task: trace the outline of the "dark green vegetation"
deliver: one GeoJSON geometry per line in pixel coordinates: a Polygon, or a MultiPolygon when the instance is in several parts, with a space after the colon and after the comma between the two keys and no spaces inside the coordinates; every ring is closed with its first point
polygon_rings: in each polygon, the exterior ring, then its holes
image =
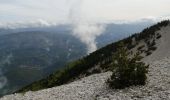
{"type": "Polygon", "coordinates": [[[142,57],[138,54],[140,53],[136,53],[133,57],[128,57],[129,54],[127,50],[123,44],[120,44],[120,46],[116,53],[115,54],[113,58],[115,59],[113,59],[112,72],[113,72],[110,79],[108,79],[108,83],[110,87],[116,89],[120,89],[134,85],[144,85],[146,81],[147,77],[146,75],[148,71],[148,67],[150,66],[146,66],[143,62],[140,62],[140,61],[142,57]]]}
{"type": "Polygon", "coordinates": [[[6,77],[8,81],[6,85],[1,89],[0,90],[0,96],[3,91],[10,92],[16,91],[18,89],[37,80],[39,80],[43,78],[48,76],[51,73],[65,65],[65,63],[66,63],[79,58],[84,55],[86,55],[86,46],[73,36],[69,34],[63,33],[62,34],[58,33],[53,33],[37,31],[32,31],[28,32],[23,32],[10,34],[1,36],[0,39],[0,69],[3,73],[3,77],[4,75],[6,77]]]}
{"type": "Polygon", "coordinates": [[[108,45],[94,52],[83,58],[76,61],[74,61],[66,65],[64,69],[57,71],[56,72],[41,80],[35,82],[17,91],[18,92],[25,92],[30,90],[34,91],[42,89],[48,88],[65,84],[74,80],[78,78],[92,74],[93,70],[99,70],[102,72],[110,70],[112,64],[113,58],[119,48],[119,46],[120,42],[124,43],[125,47],[127,48],[129,52],[133,52],[134,54],[138,52],[141,54],[143,54],[147,55],[147,52],[152,52],[154,51],[149,49],[149,47],[155,46],[154,45],[150,45],[153,41],[153,40],[157,41],[156,34],[155,32],[159,30],[160,30],[161,27],[166,26],[170,23],[167,19],[167,21],[163,21],[144,30],[141,33],[135,34],[129,37],[114,43],[108,45]],[[135,49],[135,47],[140,46],[141,41],[143,41],[145,46],[144,49],[139,51],[135,49]]]}
{"type": "MultiPolygon", "coordinates": [[[[81,41],[70,34],[72,31],[72,26],[68,24],[53,26],[45,27],[30,27],[26,28],[6,29],[0,28],[0,96],[8,94],[25,86],[37,80],[39,80],[45,77],[59,69],[65,66],[65,64],[86,55],[86,46],[81,41]],[[7,84],[5,80],[5,79],[7,79],[7,84]]],[[[144,28],[152,24],[152,22],[141,22],[126,24],[115,24],[111,23],[106,25],[106,29],[103,34],[97,37],[96,38],[97,47],[99,48],[104,46],[107,44],[111,43],[129,36],[129,34],[136,32],[140,32],[144,28]]],[[[88,71],[87,70],[86,75],[93,73],[97,73],[101,72],[101,68],[95,68],[88,71]]]]}

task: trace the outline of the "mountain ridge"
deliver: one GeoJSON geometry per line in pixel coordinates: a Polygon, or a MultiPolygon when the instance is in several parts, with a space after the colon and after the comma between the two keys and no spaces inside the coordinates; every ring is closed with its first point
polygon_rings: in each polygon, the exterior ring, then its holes
{"type": "MultiPolygon", "coordinates": [[[[9,29],[0,29],[0,76],[3,80],[0,83],[0,92],[0,96],[10,93],[14,91],[31,83],[42,78],[46,77],[53,72],[58,69],[62,68],[66,63],[82,57],[82,56],[86,55],[87,49],[86,45],[80,41],[77,37],[72,34],[72,29],[71,25],[58,25],[60,26],[38,27],[23,28],[9,29]]],[[[145,22],[134,23],[124,24],[115,24],[113,23],[106,25],[106,30],[100,36],[96,37],[96,45],[99,49],[109,43],[116,41],[128,36],[132,33],[141,31],[141,30],[149,25],[154,24],[147,21],[145,22]]]]}
{"type": "Polygon", "coordinates": [[[65,84],[77,79],[96,73],[105,72],[109,70],[110,64],[112,61],[112,56],[116,51],[118,48],[117,47],[120,42],[124,42],[126,47],[130,50],[128,51],[135,53],[135,52],[139,52],[145,57],[149,56],[150,55],[157,49],[156,44],[157,41],[161,38],[161,34],[156,33],[156,31],[158,31],[163,27],[165,27],[169,25],[169,20],[167,20],[158,23],[150,27],[145,29],[141,32],[139,34],[135,34],[129,37],[111,44],[96,51],[83,58],[71,63],[67,65],[66,65],[65,69],[58,71],[52,74],[46,78],[39,81],[34,82],[34,83],[29,85],[24,88],[23,88],[16,92],[19,92],[34,91],[61,85],[65,84]],[[141,40],[143,43],[143,45],[141,45],[141,40]],[[135,37],[135,41],[134,39],[135,37]]]}
{"type": "Polygon", "coordinates": [[[83,100],[121,100],[153,100],[151,99],[158,100],[168,100],[170,99],[169,94],[170,96],[170,83],[169,85],[170,77],[170,71],[169,67],[170,61],[170,57],[166,57],[161,60],[153,61],[155,62],[150,62],[149,72],[147,75],[148,79],[146,85],[142,86],[132,86],[124,89],[118,90],[113,89],[109,88],[107,84],[106,83],[107,79],[111,76],[112,73],[110,71],[102,73],[95,74],[88,76],[76,81],[63,85],[42,90],[38,91],[31,91],[24,93],[18,93],[10,95],[5,96],[2,98],[0,98],[0,100],[9,100],[13,99],[20,100],[31,100],[29,99],[38,100],[36,99],[45,100],[83,100]]]}

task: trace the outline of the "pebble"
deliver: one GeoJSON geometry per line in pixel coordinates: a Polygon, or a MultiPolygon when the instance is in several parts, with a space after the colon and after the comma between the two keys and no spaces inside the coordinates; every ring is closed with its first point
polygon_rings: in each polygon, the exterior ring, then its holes
{"type": "Polygon", "coordinates": [[[106,83],[105,83],[108,78],[110,77],[111,73],[112,72],[108,72],[97,74],[96,74],[86,77],[74,82],[64,85],[34,92],[30,91],[24,94],[13,94],[2,97],[0,100],[170,100],[170,66],[170,58],[166,58],[161,60],[153,62],[150,64],[147,82],[148,83],[144,86],[133,86],[122,90],[118,90],[110,89],[106,83]]]}

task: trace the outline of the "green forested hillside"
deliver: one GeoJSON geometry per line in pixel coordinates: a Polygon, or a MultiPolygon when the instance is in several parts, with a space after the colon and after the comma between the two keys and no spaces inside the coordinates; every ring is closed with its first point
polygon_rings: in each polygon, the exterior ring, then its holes
{"type": "Polygon", "coordinates": [[[15,92],[25,92],[30,90],[34,91],[38,90],[52,87],[62,85],[77,79],[94,73],[103,72],[109,70],[111,64],[113,60],[113,54],[114,56],[118,48],[118,44],[121,42],[123,42],[127,48],[129,52],[129,53],[133,54],[134,52],[138,52],[144,57],[149,55],[156,50],[156,46],[155,46],[157,39],[158,41],[161,37],[161,34],[155,32],[158,30],[160,30],[161,27],[166,26],[170,23],[169,19],[165,21],[163,21],[143,30],[142,32],[134,34],[131,36],[122,40],[116,42],[108,45],[92,53],[87,56],[80,59],[72,62],[66,65],[64,69],[59,70],[45,78],[41,80],[35,82],[15,92]]]}
{"type": "Polygon", "coordinates": [[[61,33],[37,31],[26,31],[24,32],[14,33],[3,35],[0,36],[0,84],[5,84],[0,89],[0,96],[1,96],[7,93],[11,93],[26,85],[27,85],[37,80],[39,80],[47,76],[52,73],[56,70],[59,69],[65,65],[65,63],[72,61],[79,58],[83,55],[86,55],[86,46],[73,36],[71,34],[65,33],[61,33]],[[1,80],[3,76],[4,80],[1,80]]]}

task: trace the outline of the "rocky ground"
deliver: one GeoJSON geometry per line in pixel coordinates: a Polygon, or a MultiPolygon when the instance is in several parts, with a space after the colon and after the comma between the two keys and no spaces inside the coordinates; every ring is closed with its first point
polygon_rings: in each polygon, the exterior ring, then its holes
{"type": "Polygon", "coordinates": [[[1,100],[133,100],[170,100],[170,58],[164,58],[164,59],[150,63],[147,84],[144,86],[135,86],[121,90],[115,90],[109,89],[109,88],[105,82],[109,77],[111,74],[111,72],[108,72],[99,74],[95,74],[88,77],[83,78],[80,80],[73,82],[69,84],[47,89],[34,92],[30,92],[19,94],[14,94],[6,96],[0,99],[1,100]]]}
{"type": "Polygon", "coordinates": [[[145,86],[136,86],[128,88],[121,90],[116,90],[106,89],[102,90],[99,94],[99,96],[97,96],[97,100],[104,100],[102,99],[109,100],[170,100],[170,58],[164,58],[164,59],[157,61],[154,62],[150,64],[147,83],[145,86]]]}

